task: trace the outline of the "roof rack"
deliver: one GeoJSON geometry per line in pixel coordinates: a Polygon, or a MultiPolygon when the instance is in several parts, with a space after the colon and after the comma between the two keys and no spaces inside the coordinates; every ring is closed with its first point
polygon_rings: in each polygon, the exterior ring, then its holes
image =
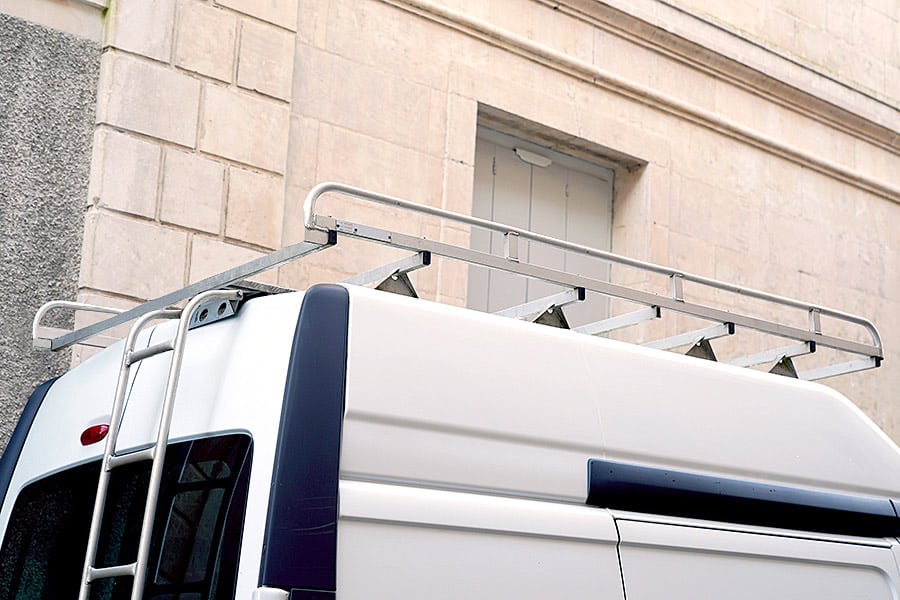
{"type": "Polygon", "coordinates": [[[412,256],[345,280],[356,285],[378,284],[378,289],[417,296],[407,273],[430,265],[436,256],[539,280],[565,288],[563,292],[500,311],[505,316],[569,328],[562,307],[584,300],[588,292],[632,302],[644,308],[575,328],[582,333],[599,335],[663,317],[668,311],[685,314],[708,322],[712,325],[645,344],[663,350],[689,346],[688,355],[716,360],[710,341],[747,329],[796,342],[790,345],[727,361],[743,367],[771,363],[771,372],[812,380],[875,368],[881,364],[884,354],[880,337],[873,323],[861,317],[821,306],[763,292],[569,242],[508,225],[428,206],[343,184],[327,182],[316,185],[309,193],[304,203],[305,240],[124,311],[71,303],[48,303],[37,312],[34,324],[35,346],[57,350],[95,338],[107,330],[152,311],[168,307],[206,291],[224,288],[271,268],[331,247],[342,235],[410,251],[412,256]],[[499,233],[504,239],[504,253],[499,255],[316,213],[317,201],[326,193],[335,193],[499,233]],[[555,248],[668,278],[668,294],[660,294],[621,284],[549,268],[523,260],[518,249],[522,240],[555,248]],[[809,324],[806,328],[692,301],[684,293],[685,283],[763,302],[789,310],[809,324]],[[41,320],[53,307],[118,313],[97,323],[69,332],[42,327],[41,320]],[[814,352],[821,346],[857,357],[853,360],[798,372],[791,359],[814,352]],[[871,339],[870,343],[823,331],[822,316],[841,324],[854,326],[871,339]]]}

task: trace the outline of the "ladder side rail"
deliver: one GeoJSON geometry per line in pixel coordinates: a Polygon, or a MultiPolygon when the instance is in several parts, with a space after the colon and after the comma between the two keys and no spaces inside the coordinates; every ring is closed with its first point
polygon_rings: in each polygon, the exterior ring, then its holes
{"type": "Polygon", "coordinates": [[[164,310],[151,312],[143,315],[133,324],[126,338],[121,361],[110,421],[110,427],[104,448],[88,539],[83,569],[79,600],[88,600],[90,593],[90,585],[95,576],[94,562],[99,544],[99,537],[105,511],[106,500],[111,472],[109,465],[110,459],[115,456],[116,446],[124,413],[125,398],[128,387],[132,362],[131,356],[139,334],[143,331],[148,323],[155,320],[177,318],[181,311],[164,310]]]}
{"type": "Polygon", "coordinates": [[[65,348],[150,312],[166,308],[201,293],[219,289],[242,279],[255,275],[292,260],[318,251],[335,244],[337,240],[333,234],[318,232],[307,232],[307,241],[294,244],[202,280],[144,303],[104,320],[51,340],[49,349],[56,350],[65,348]]]}
{"type": "MultiPolygon", "coordinates": [[[[425,205],[343,184],[331,182],[317,184],[309,193],[304,202],[305,227],[310,234],[318,230],[334,230],[333,219],[314,213],[319,198],[326,193],[333,192],[385,205],[397,207],[424,214],[505,234],[515,234],[522,238],[578,253],[609,262],[642,270],[753,298],[784,306],[800,309],[809,313],[816,313],[855,324],[865,329],[872,338],[872,345],[878,348],[877,356],[882,356],[882,341],[873,323],[862,317],[834,309],[736,285],[651,263],[630,258],[496,222],[425,205]]],[[[342,229],[342,233],[354,234],[342,229]]],[[[365,239],[375,239],[369,235],[365,239]]],[[[399,235],[391,232],[391,236],[399,235]]]]}
{"type": "Polygon", "coordinates": [[[132,600],[141,600],[145,581],[154,521],[158,502],[168,440],[178,382],[187,338],[187,334],[193,313],[206,302],[212,300],[236,301],[241,299],[243,292],[236,290],[216,290],[202,293],[191,299],[182,312],[172,347],[172,354],[165,392],[152,465],[140,536],[131,596],[132,600]]]}
{"type": "MultiPolygon", "coordinates": [[[[651,307],[655,306],[718,323],[732,322],[737,326],[803,342],[814,342],[819,345],[868,357],[883,358],[883,352],[881,347],[827,335],[815,331],[739,314],[658,294],[532,264],[513,262],[500,256],[414,236],[392,232],[389,239],[373,238],[365,234],[354,234],[348,231],[343,234],[413,251],[430,251],[433,255],[529,277],[566,287],[582,287],[588,290],[651,307]]],[[[327,223],[328,219],[318,219],[327,223]]]]}

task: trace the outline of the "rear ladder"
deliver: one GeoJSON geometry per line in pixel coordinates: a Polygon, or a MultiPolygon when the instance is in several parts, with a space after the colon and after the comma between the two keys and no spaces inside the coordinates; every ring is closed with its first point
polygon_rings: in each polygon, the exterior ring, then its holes
{"type": "Polygon", "coordinates": [[[195,324],[206,321],[211,313],[223,313],[233,310],[233,304],[241,300],[242,292],[238,290],[207,291],[194,297],[183,310],[173,309],[154,310],[143,314],[133,325],[126,339],[118,378],[109,431],[102,460],[83,569],[79,600],[89,600],[92,582],[104,579],[123,577],[132,577],[131,600],[140,600],[145,583],[151,540],[175,398],[188,330],[195,324]],[[115,468],[141,461],[152,461],[136,560],[132,563],[100,567],[95,567],[111,474],[115,468]],[[172,352],[159,420],[155,445],[141,449],[118,452],[116,446],[124,415],[132,367],[145,359],[168,352],[172,352]],[[152,322],[162,319],[179,319],[177,330],[173,338],[141,349],[135,349],[139,334],[152,322]]]}

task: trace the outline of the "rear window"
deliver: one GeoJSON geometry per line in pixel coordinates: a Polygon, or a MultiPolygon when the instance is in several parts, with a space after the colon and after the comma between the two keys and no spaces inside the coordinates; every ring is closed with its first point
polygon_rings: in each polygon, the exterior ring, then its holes
{"type": "MultiPolygon", "coordinates": [[[[249,483],[251,441],[247,435],[227,435],[172,444],[168,446],[143,598],[161,600],[217,600],[234,598],[237,561],[249,483]]],[[[77,600],[99,470],[99,460],[42,478],[24,488],[16,500],[0,555],[0,600],[77,600]]],[[[112,473],[96,565],[101,568],[135,561],[150,469],[149,461],[118,467],[112,473]]],[[[130,598],[132,577],[93,581],[91,599],[114,600],[130,598]]]]}

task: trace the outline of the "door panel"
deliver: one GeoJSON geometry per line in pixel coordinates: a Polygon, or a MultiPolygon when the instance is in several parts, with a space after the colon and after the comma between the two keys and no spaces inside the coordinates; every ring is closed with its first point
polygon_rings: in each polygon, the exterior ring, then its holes
{"type": "Polygon", "coordinates": [[[617,520],[621,540],[620,555],[628,600],[668,600],[708,598],[787,600],[845,600],[851,598],[892,599],[897,597],[897,567],[887,542],[875,540],[870,544],[805,539],[625,520],[617,520]]]}
{"type": "MultiPolygon", "coordinates": [[[[610,249],[613,175],[612,171],[494,132],[482,131],[476,145],[473,215],[604,250],[610,249]],[[528,163],[517,154],[516,148],[523,148],[547,160],[528,163]]],[[[563,291],[561,287],[500,272],[470,267],[468,305],[473,308],[493,312],[563,291]]],[[[519,240],[519,255],[524,260],[546,267],[608,280],[609,268],[604,263],[545,245],[519,240]]],[[[571,325],[575,325],[605,318],[608,314],[608,301],[595,293],[584,303],[564,309],[571,325]]],[[[473,228],[472,248],[502,256],[504,241],[502,234],[479,231],[473,228]]]]}

